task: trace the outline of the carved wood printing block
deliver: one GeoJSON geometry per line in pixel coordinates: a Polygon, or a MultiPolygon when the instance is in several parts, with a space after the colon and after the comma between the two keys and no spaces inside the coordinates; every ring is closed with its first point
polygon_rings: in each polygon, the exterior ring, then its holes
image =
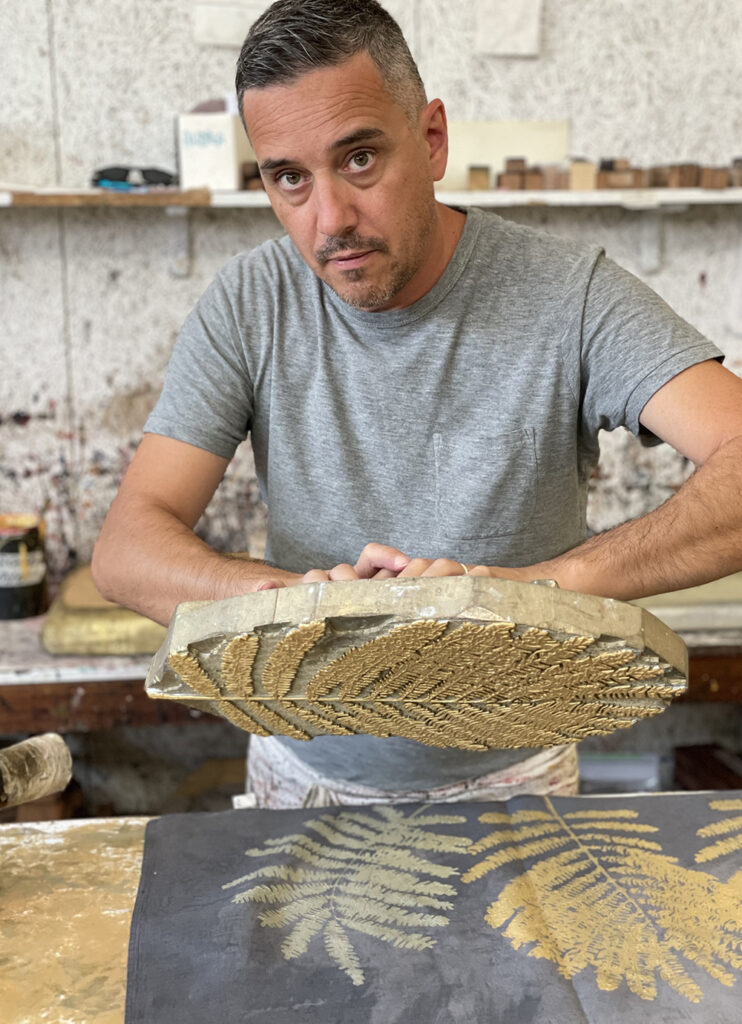
{"type": "Polygon", "coordinates": [[[681,639],[644,609],[625,603],[539,585],[470,577],[311,584],[253,594],[221,601],[183,604],[176,611],[166,641],[154,660],[146,683],[149,696],[175,699],[226,718],[247,731],[265,735],[278,733],[305,740],[323,734],[399,735],[431,745],[472,749],[552,746],[630,726],[640,719],[660,712],[687,687],[687,651],[681,639]]]}

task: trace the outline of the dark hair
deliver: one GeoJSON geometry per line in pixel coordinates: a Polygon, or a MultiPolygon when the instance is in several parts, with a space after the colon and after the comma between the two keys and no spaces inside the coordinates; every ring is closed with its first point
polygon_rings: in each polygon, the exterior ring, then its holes
{"type": "Polygon", "coordinates": [[[310,71],[343,63],[360,52],[367,52],[378,69],[392,97],[412,120],[426,104],[424,87],[417,68],[398,24],[376,0],[276,0],[253,24],[245,40],[237,63],[236,86],[239,111],[242,116],[245,90],[289,82],[310,71]]]}

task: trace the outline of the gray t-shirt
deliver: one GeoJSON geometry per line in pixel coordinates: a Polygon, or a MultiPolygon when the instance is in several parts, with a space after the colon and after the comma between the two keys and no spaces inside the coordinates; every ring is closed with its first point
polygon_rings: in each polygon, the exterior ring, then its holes
{"type": "MultiPolygon", "coordinates": [[[[551,558],[585,540],[587,483],[599,457],[598,430],[624,426],[639,434],[641,408],[664,383],[693,363],[720,356],[719,350],[676,314],[650,288],[606,258],[599,247],[572,243],[472,208],[453,257],[439,281],[421,300],[401,310],[370,313],[349,307],[307,267],[287,236],[236,256],[224,266],[187,319],[177,343],[159,402],[144,428],[228,457],[250,433],[261,494],[268,507],[267,561],[297,573],[355,560],[370,540],[392,545],[412,556],[445,556],[469,563],[518,567],[551,558]]],[[[494,771],[529,755],[530,751],[465,752],[428,747],[402,738],[320,737],[307,743],[283,739],[299,757],[329,776],[385,788],[428,788],[494,771]]]]}

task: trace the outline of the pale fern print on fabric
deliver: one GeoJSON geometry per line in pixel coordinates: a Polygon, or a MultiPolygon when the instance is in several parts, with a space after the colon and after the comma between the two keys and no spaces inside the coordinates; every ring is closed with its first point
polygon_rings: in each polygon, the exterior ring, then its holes
{"type": "Polygon", "coordinates": [[[232,901],[266,905],[257,915],[263,926],[287,931],[280,950],[287,961],[304,955],[312,942],[323,942],[328,957],[358,986],[364,983],[364,970],[353,944],[353,933],[362,933],[406,951],[424,950],[436,944],[438,934],[448,923],[457,889],[450,882],[460,874],[457,868],[429,858],[426,854],[451,855],[465,853],[472,840],[431,830],[437,826],[465,824],[466,818],[460,815],[425,813],[424,809],[407,814],[393,807],[381,806],[368,813],[351,811],[326,815],[304,822],[304,831],[265,841],[264,847],[246,850],[247,857],[280,857],[223,886],[224,890],[241,888],[232,901]]]}

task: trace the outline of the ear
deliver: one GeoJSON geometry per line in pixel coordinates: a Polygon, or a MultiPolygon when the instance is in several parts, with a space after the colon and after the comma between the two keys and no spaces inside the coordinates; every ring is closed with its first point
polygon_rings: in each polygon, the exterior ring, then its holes
{"type": "Polygon", "coordinates": [[[447,121],[444,103],[439,99],[434,99],[427,104],[420,115],[420,124],[421,132],[428,146],[430,164],[434,182],[440,180],[444,177],[448,156],[448,144],[447,121]]]}

